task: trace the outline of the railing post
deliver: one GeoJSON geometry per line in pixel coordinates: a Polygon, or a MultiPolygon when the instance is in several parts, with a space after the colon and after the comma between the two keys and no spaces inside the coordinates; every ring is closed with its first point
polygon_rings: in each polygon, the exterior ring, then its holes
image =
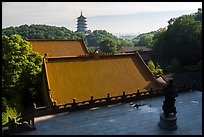
{"type": "Polygon", "coordinates": [[[36,110],[36,105],[37,104],[33,103],[33,114],[29,124],[34,127],[34,119],[36,114],[37,108],[36,110]]]}
{"type": "Polygon", "coordinates": [[[72,105],[73,110],[74,108],[75,110],[77,106],[76,102],[76,99],[74,97],[72,105]]]}
{"type": "Polygon", "coordinates": [[[16,131],[17,129],[17,125],[15,117],[12,118],[11,116],[8,116],[9,124],[9,128],[11,132],[11,133],[16,131]]]}
{"type": "Polygon", "coordinates": [[[182,91],[185,91],[187,86],[186,87],[186,83],[184,83],[182,89],[182,91]]]}
{"type": "Polygon", "coordinates": [[[153,88],[151,86],[149,93],[151,95],[153,95],[153,88]]]}
{"type": "Polygon", "coordinates": [[[122,100],[123,101],[127,100],[126,99],[125,91],[123,91],[122,100]]]}
{"type": "Polygon", "coordinates": [[[196,88],[196,80],[193,80],[192,89],[193,90],[197,89],[196,88]]]}
{"type": "Polygon", "coordinates": [[[111,101],[109,92],[107,95],[106,102],[109,104],[111,101]]]}
{"type": "Polygon", "coordinates": [[[57,101],[55,100],[54,99],[53,106],[54,111],[57,110],[57,101]]]}
{"type": "Polygon", "coordinates": [[[136,96],[139,100],[141,94],[139,88],[137,90],[136,96]]]}
{"type": "Polygon", "coordinates": [[[89,104],[91,105],[95,104],[94,103],[93,97],[94,98],[92,95],[89,101],[89,104]]]}
{"type": "Polygon", "coordinates": [[[54,99],[53,106],[56,106],[57,105],[57,101],[55,100],[54,99]]]}

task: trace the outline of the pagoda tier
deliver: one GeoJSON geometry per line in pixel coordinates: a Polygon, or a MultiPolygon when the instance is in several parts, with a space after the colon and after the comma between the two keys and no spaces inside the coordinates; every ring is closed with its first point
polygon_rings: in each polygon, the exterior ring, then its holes
{"type": "Polygon", "coordinates": [[[86,21],[77,21],[77,24],[86,24],[87,26],[86,21]]]}
{"type": "Polygon", "coordinates": [[[78,22],[77,25],[87,25],[87,23],[85,22],[78,22]]]}
{"type": "Polygon", "coordinates": [[[88,27],[85,26],[78,26],[77,29],[83,29],[84,27],[84,29],[88,27]]]}

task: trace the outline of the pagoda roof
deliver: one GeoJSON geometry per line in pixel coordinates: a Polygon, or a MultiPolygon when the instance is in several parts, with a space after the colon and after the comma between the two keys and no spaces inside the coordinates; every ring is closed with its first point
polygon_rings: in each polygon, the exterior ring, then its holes
{"type": "Polygon", "coordinates": [[[48,89],[47,94],[49,93],[50,99],[47,104],[52,104],[50,103],[57,100],[57,104],[64,104],[72,102],[74,97],[77,101],[82,101],[89,100],[92,95],[95,99],[100,98],[107,97],[108,92],[112,96],[121,95],[124,90],[127,93],[135,93],[139,87],[141,92],[145,92],[153,87],[153,90],[160,89],[164,87],[163,83],[159,82],[154,76],[148,68],[138,53],[132,54],[122,54],[118,55],[106,54],[95,54],[97,53],[83,56],[73,57],[44,57],[44,64],[45,68],[44,72],[46,75],[48,86],[47,84],[48,89]]]}
{"type": "Polygon", "coordinates": [[[77,29],[82,29],[82,30],[87,28],[89,27],[83,26],[84,27],[78,26],[77,25],[77,29]]]}
{"type": "Polygon", "coordinates": [[[87,23],[85,22],[78,22],[77,25],[87,25],[87,23]]]}
{"type": "Polygon", "coordinates": [[[86,23],[87,21],[86,20],[82,21],[81,20],[77,20],[77,23],[86,23]]]}
{"type": "Polygon", "coordinates": [[[82,20],[87,19],[87,18],[82,15],[77,18],[79,20],[80,19],[84,19],[82,20]]]}
{"type": "Polygon", "coordinates": [[[77,56],[83,54],[83,55],[88,53],[88,51],[83,40],[82,39],[78,40],[48,40],[32,39],[27,40],[31,43],[33,51],[35,51],[39,53],[44,56],[45,52],[49,57],[62,56],[77,56]]]}

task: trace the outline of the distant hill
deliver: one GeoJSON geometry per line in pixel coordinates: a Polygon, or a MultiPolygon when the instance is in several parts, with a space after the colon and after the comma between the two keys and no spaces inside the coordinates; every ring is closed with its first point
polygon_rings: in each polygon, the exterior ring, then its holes
{"type": "Polygon", "coordinates": [[[153,31],[146,33],[142,33],[140,34],[136,37],[131,40],[133,40],[137,42],[136,46],[152,46],[152,43],[154,35],[156,32],[157,31],[153,31]]]}
{"type": "Polygon", "coordinates": [[[120,38],[130,40],[131,40],[137,36],[133,35],[122,35],[118,37],[120,38]]]}
{"type": "Polygon", "coordinates": [[[133,40],[140,40],[142,37],[150,35],[153,35],[157,32],[155,31],[150,31],[152,32],[142,33],[137,36],[138,37],[133,38],[133,40]]]}
{"type": "Polygon", "coordinates": [[[114,35],[110,33],[105,30],[95,30],[92,32],[90,31],[89,35],[86,35],[82,32],[75,32],[68,29],[64,27],[60,27],[45,25],[35,24],[29,25],[25,24],[18,27],[13,27],[13,26],[2,29],[2,35],[10,36],[13,34],[18,34],[22,36],[23,38],[34,39],[79,39],[83,38],[88,48],[92,47],[92,51],[96,48],[100,48],[101,51],[106,52],[112,52],[110,53],[116,52],[116,50],[123,46],[134,46],[134,42],[130,40],[125,40],[114,35]]]}
{"type": "Polygon", "coordinates": [[[2,35],[6,35],[9,36],[13,34],[18,34],[22,36],[23,37],[30,39],[77,39],[85,36],[84,35],[84,34],[78,32],[74,32],[64,27],[60,27],[45,25],[35,24],[29,25],[25,24],[18,27],[13,27],[13,26],[2,29],[2,35]]]}

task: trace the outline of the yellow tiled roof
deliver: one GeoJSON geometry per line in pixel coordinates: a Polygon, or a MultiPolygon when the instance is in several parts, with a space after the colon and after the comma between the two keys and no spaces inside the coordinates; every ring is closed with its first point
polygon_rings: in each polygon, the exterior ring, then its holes
{"type": "Polygon", "coordinates": [[[137,52],[136,54],[116,55],[98,56],[70,57],[68,58],[64,57],[58,58],[54,58],[48,57],[46,63],[45,62],[47,76],[50,90],[50,96],[52,101],[56,100],[58,104],[64,104],[72,102],[73,98],[76,98],[77,103],[79,101],[89,100],[92,95],[95,99],[100,98],[107,97],[107,93],[110,93],[110,96],[122,95],[123,90],[127,93],[132,93],[136,92],[138,88],[144,92],[152,87],[154,89],[161,89],[161,85],[157,82],[152,74],[143,61],[137,52]]]}
{"type": "Polygon", "coordinates": [[[81,55],[88,54],[88,52],[86,48],[85,44],[83,40],[41,40],[29,39],[31,40],[27,40],[31,43],[33,50],[41,54],[43,56],[45,52],[49,57],[62,56],[76,56],[81,55]]]}

